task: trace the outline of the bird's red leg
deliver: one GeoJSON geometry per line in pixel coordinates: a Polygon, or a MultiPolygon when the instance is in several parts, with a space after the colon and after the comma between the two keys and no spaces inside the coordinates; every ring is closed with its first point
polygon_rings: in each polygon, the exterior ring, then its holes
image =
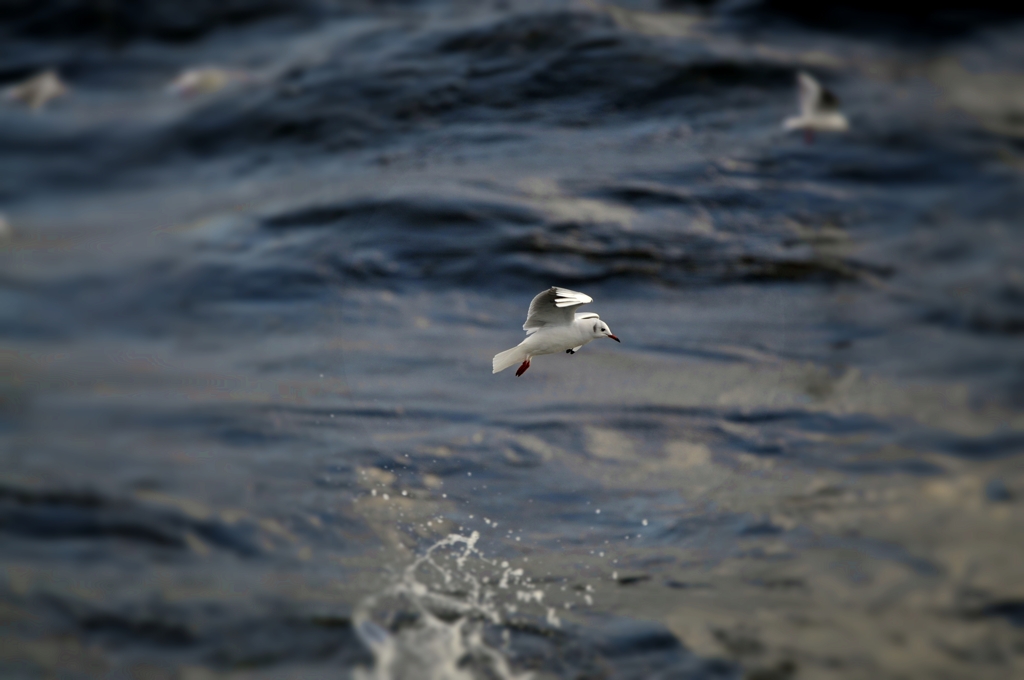
{"type": "Polygon", "coordinates": [[[516,372],[516,377],[521,376],[530,366],[530,359],[526,359],[521,365],[516,372]]]}
{"type": "Polygon", "coordinates": [[[815,136],[813,130],[805,127],[804,134],[805,143],[809,145],[814,143],[815,136]]]}

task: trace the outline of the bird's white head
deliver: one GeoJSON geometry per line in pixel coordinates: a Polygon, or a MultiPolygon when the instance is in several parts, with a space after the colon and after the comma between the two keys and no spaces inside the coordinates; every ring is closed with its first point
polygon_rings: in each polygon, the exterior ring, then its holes
{"type": "Polygon", "coordinates": [[[592,325],[592,330],[593,338],[609,337],[617,342],[622,342],[613,334],[612,334],[608,325],[599,319],[595,319],[592,325]]]}

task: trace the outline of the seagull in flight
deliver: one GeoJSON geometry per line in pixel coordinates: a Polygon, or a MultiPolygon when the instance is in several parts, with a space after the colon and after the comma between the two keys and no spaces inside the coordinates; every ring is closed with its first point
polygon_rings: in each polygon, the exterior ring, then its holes
{"type": "Polygon", "coordinates": [[[815,131],[828,132],[846,132],[849,128],[848,120],[839,110],[839,100],[832,92],[824,88],[816,79],[806,72],[800,71],[797,76],[799,115],[785,119],[782,126],[785,131],[803,130],[806,142],[813,143],[815,131]]]}
{"type": "Polygon", "coordinates": [[[528,337],[517,346],[494,356],[492,364],[494,374],[521,362],[515,376],[520,376],[531,366],[531,360],[534,356],[563,352],[574,354],[592,340],[607,337],[620,342],[596,313],[580,313],[573,310],[591,302],[592,298],[582,293],[558,287],[553,287],[538,294],[531,303],[526,321],[523,326],[528,337]]]}

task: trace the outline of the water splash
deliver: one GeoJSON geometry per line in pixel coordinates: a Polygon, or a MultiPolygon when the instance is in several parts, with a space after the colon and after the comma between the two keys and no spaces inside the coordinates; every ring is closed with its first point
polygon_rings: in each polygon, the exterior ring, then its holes
{"type": "MultiPolygon", "coordinates": [[[[357,634],[374,656],[373,669],[356,669],[353,680],[529,680],[533,673],[516,673],[511,669],[507,654],[511,634],[503,625],[503,612],[516,613],[519,607],[541,606],[545,593],[533,584],[521,568],[512,568],[507,561],[489,560],[476,548],[480,533],[474,532],[469,536],[451,534],[431,546],[405,569],[393,585],[360,603],[353,617],[357,634]]],[[[546,619],[549,625],[561,625],[552,608],[547,608],[546,619]]]]}

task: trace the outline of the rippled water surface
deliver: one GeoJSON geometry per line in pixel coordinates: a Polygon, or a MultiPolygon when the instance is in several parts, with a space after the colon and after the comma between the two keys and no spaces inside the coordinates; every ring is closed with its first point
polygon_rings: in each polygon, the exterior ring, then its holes
{"type": "Polygon", "coordinates": [[[14,84],[42,68],[57,67],[71,92],[35,112],[6,100],[0,107],[0,208],[11,229],[0,249],[0,668],[10,678],[694,678],[1008,678],[1024,671],[1024,182],[1024,29],[1007,14],[936,14],[924,28],[879,2],[858,14],[803,14],[795,3],[570,2],[186,3],[12,3],[0,12],[0,81],[14,84]],[[522,378],[490,373],[491,356],[519,342],[530,298],[552,284],[585,291],[621,341],[539,358],[522,378]],[[795,112],[794,75],[808,69],[839,95],[852,131],[807,141],[781,133],[780,120],[795,112]],[[164,88],[181,70],[208,64],[244,74],[217,92],[175,97],[164,88]]]}

